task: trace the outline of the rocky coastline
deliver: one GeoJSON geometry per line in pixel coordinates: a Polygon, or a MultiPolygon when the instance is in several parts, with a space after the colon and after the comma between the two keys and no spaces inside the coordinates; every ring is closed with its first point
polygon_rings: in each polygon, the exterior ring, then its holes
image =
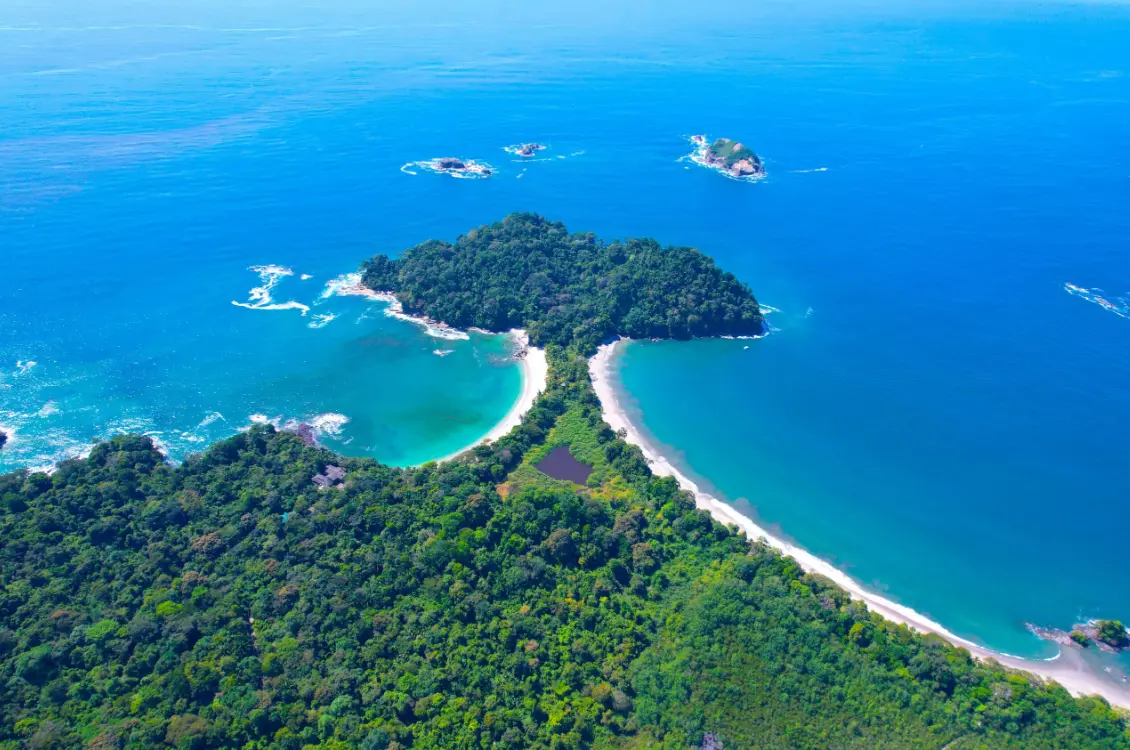
{"type": "Polygon", "coordinates": [[[759,157],[747,147],[733,139],[723,138],[710,142],[705,135],[695,135],[690,138],[696,148],[691,157],[696,163],[717,170],[735,179],[756,180],[765,176],[765,169],[759,157]]]}
{"type": "Polygon", "coordinates": [[[1092,620],[1084,623],[1078,623],[1069,631],[1056,628],[1046,628],[1029,623],[1025,624],[1031,633],[1042,639],[1050,641],[1062,646],[1078,648],[1087,648],[1094,646],[1100,650],[1109,653],[1118,653],[1130,649],[1130,633],[1119,620],[1092,620]]]}

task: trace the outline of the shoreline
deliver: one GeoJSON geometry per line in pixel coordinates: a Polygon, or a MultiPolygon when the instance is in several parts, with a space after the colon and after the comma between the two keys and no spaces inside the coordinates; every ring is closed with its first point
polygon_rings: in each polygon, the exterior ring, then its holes
{"type": "Polygon", "coordinates": [[[412,466],[420,466],[430,463],[442,463],[454,459],[479,445],[492,442],[504,436],[521,424],[522,419],[548,385],[548,361],[545,350],[529,344],[529,336],[524,329],[513,329],[506,333],[499,334],[483,331],[477,331],[486,335],[500,335],[512,337],[517,343],[519,348],[515,355],[520,368],[521,388],[518,398],[501,420],[484,436],[452,453],[412,466]]]}
{"type": "Polygon", "coordinates": [[[870,610],[893,622],[906,625],[920,632],[935,634],[953,645],[964,648],[980,660],[994,660],[1007,667],[1023,671],[1058,683],[1074,695],[1099,695],[1115,706],[1130,709],[1130,687],[1105,680],[1088,667],[1081,654],[1073,649],[1061,649],[1059,654],[1046,661],[1036,661],[996,652],[952,633],[920,613],[869,590],[835,566],[797,545],[775,536],[725,502],[704,491],[668,460],[641,432],[631,421],[616,389],[613,365],[618,351],[626,340],[622,339],[601,346],[589,362],[590,376],[601,406],[603,418],[614,431],[625,429],[627,442],[640,448],[656,476],[673,476],[682,489],[691,491],[698,507],[707,510],[720,523],[737,525],[752,540],[761,538],[772,548],[796,560],[803,570],[824,576],[845,590],[854,599],[864,602],[870,610]]]}
{"type": "MultiPolygon", "coordinates": [[[[519,426],[524,415],[533,405],[539,395],[546,389],[548,382],[548,361],[544,350],[530,345],[528,333],[522,329],[513,329],[504,333],[496,333],[472,327],[471,332],[490,336],[501,335],[513,338],[518,346],[515,357],[519,364],[522,384],[518,399],[499,422],[483,436],[454,452],[411,466],[421,466],[427,463],[441,463],[451,460],[481,444],[495,441],[519,426]]],[[[435,338],[450,340],[467,340],[470,334],[425,316],[410,315],[404,312],[402,304],[393,292],[373,290],[364,285],[358,272],[344,275],[330,282],[323,295],[355,296],[386,303],[385,315],[396,319],[422,326],[427,334],[435,338]]]]}

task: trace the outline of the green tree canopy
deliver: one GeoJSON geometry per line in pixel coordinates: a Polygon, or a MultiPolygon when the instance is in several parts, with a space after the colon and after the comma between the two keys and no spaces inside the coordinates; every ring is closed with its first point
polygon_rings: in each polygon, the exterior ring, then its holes
{"type": "Polygon", "coordinates": [[[362,267],[364,284],[375,290],[396,292],[406,311],[427,316],[459,328],[479,327],[493,332],[525,327],[536,345],[557,344],[591,352],[602,341],[613,336],[684,339],[705,336],[762,334],[763,318],[752,292],[732,275],[719,269],[707,255],[689,247],[664,247],[652,239],[634,239],[605,243],[590,233],[570,234],[563,224],[528,214],[513,214],[498,222],[473,229],[452,243],[432,240],[408,249],[396,260],[380,254],[362,267]]]}

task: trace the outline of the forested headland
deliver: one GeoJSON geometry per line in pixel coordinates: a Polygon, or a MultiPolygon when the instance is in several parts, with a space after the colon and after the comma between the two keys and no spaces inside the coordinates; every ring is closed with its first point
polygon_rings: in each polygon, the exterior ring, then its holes
{"type": "MultiPolygon", "coordinates": [[[[881,619],[825,579],[804,573],[796,563],[714,521],[670,478],[655,478],[639,450],[623,441],[603,422],[584,357],[598,336],[619,332],[635,303],[598,325],[584,316],[607,308],[579,277],[561,312],[541,306],[555,281],[547,269],[548,291],[512,291],[516,313],[485,327],[542,326],[551,366],[547,389],[512,433],[450,462],[402,470],[342,457],[266,425],[235,436],[174,467],[166,463],[148,438],[128,435],[97,446],[88,458],[64,462],[53,475],[19,472],[0,477],[0,747],[183,748],[692,748],[710,732],[727,748],[1130,748],[1125,717],[1099,698],[1074,699],[1062,688],[973,658],[965,651],[881,619]],[[583,486],[550,478],[534,467],[559,445],[593,469],[583,486]],[[332,464],[346,470],[341,486],[322,489],[311,480],[332,464]]],[[[725,299],[756,319],[756,303],[744,287],[702,259],[643,309],[686,312],[677,299],[725,299]],[[686,289],[713,274],[737,291],[725,294],[686,289]]],[[[483,325],[464,286],[485,281],[489,273],[455,273],[482,260],[473,248],[439,250],[427,252],[439,288],[457,292],[453,306],[483,325]]],[[[425,305],[445,305],[445,294],[425,290],[406,261],[376,262],[375,278],[397,266],[401,292],[425,305]]],[[[500,227],[491,241],[467,240],[484,253],[520,229],[500,227]]],[[[580,240],[595,268],[608,245],[580,240]]],[[[639,255],[667,253],[642,242],[639,255]]],[[[519,227],[544,220],[518,216],[519,227]]]]}
{"type": "Polygon", "coordinates": [[[473,229],[452,243],[433,240],[408,249],[395,260],[381,254],[363,264],[363,283],[373,290],[394,292],[408,313],[421,314],[459,328],[476,327],[492,331],[526,328],[534,345],[558,344],[589,353],[611,336],[685,339],[699,336],[758,335],[763,332],[763,317],[751,290],[696,249],[685,247],[664,247],[652,239],[634,239],[605,243],[590,233],[569,233],[564,225],[533,214],[513,214],[498,222],[473,229]]]}

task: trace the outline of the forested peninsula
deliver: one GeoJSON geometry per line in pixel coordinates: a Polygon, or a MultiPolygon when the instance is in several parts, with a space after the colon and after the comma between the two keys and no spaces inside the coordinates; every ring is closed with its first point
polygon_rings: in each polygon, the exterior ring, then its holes
{"type": "Polygon", "coordinates": [[[698,336],[760,335],[765,325],[757,302],[750,289],[695,248],[664,247],[652,239],[634,239],[605,243],[590,233],[570,234],[564,225],[533,214],[512,214],[500,222],[473,229],[452,243],[433,240],[409,249],[395,260],[381,254],[363,264],[363,283],[374,291],[395,293],[406,313],[423,315],[458,328],[479,328],[499,332],[515,328],[526,328],[534,345],[557,344],[590,355],[602,341],[614,336],[685,339],[698,336]]]}
{"type": "Polygon", "coordinates": [[[169,466],[148,438],[128,435],[96,446],[88,458],[63,462],[54,474],[18,472],[0,477],[0,747],[177,748],[698,748],[1130,748],[1125,718],[1100,698],[1073,699],[1063,688],[971,658],[968,652],[883,620],[825,580],[715,521],[670,479],[654,477],[641,453],[604,424],[584,357],[607,335],[687,336],[756,333],[761,316],[749,290],[697,252],[639,240],[607,244],[531,215],[517,215],[448,243],[425,243],[396,260],[379,257],[365,265],[367,284],[396,292],[406,307],[457,325],[502,329],[524,325],[547,350],[551,370],[546,390],[514,431],[453,461],[402,470],[337,455],[265,424],[225,440],[178,466],[169,466]],[[535,467],[561,446],[592,470],[583,485],[550,478],[535,467]],[[332,486],[312,481],[338,466],[332,486]]]}

